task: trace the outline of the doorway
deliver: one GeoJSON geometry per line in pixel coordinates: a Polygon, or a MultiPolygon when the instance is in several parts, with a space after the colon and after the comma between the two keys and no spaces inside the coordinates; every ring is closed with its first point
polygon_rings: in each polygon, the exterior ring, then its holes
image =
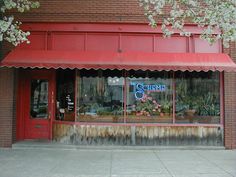
{"type": "Polygon", "coordinates": [[[17,119],[21,122],[22,126],[18,125],[18,130],[19,128],[18,135],[19,139],[41,139],[50,140],[52,137],[52,120],[54,120],[54,95],[55,79],[53,70],[24,70],[20,72],[19,87],[20,92],[18,96],[18,110],[17,119]]]}

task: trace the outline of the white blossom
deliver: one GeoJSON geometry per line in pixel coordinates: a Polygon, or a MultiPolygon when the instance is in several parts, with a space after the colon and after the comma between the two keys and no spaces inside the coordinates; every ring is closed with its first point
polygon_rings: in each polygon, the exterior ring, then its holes
{"type": "Polygon", "coordinates": [[[195,23],[199,27],[203,28],[200,38],[201,38],[207,41],[211,44],[218,40],[223,40],[224,47],[228,47],[230,41],[236,41],[236,0],[225,0],[223,1],[215,0],[160,0],[139,0],[140,6],[144,7],[145,14],[148,18],[150,25],[156,27],[158,22],[162,23],[161,29],[164,36],[169,36],[174,33],[173,31],[178,29],[180,35],[189,36],[192,34],[190,32],[186,31],[184,27],[185,23],[195,23]],[[170,7],[170,11],[165,11],[165,7],[170,7]],[[160,15],[165,13],[169,17],[164,17],[160,15]],[[222,33],[217,35],[216,31],[220,31],[222,33]]]}
{"type": "MultiPolygon", "coordinates": [[[[17,21],[14,21],[14,17],[12,16],[6,16],[2,15],[4,16],[0,19],[0,42],[4,40],[5,40],[11,43],[16,46],[21,43],[27,41],[25,42],[29,43],[27,37],[31,33],[22,31],[19,26],[21,25],[21,23],[17,21]]],[[[8,10],[15,9],[19,12],[24,12],[29,10],[32,8],[37,8],[39,7],[39,3],[34,1],[26,0],[0,0],[0,10],[3,14],[8,10]]]]}

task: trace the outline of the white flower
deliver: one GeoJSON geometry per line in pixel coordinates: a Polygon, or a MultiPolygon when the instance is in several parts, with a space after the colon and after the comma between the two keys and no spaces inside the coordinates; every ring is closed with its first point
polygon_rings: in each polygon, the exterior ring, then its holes
{"type": "MultiPolygon", "coordinates": [[[[27,37],[31,33],[22,31],[19,27],[20,24],[21,26],[21,22],[15,21],[13,16],[7,17],[9,16],[3,16],[3,17],[0,21],[0,41],[6,40],[16,46],[21,43],[27,41],[25,42],[29,42],[27,38],[27,37]]],[[[26,10],[30,10],[31,8],[35,8],[39,7],[39,3],[37,2],[32,1],[28,0],[19,0],[15,1],[11,0],[1,0],[3,5],[2,5],[0,10],[3,14],[4,13],[8,10],[15,9],[19,12],[23,12],[26,10]]]]}

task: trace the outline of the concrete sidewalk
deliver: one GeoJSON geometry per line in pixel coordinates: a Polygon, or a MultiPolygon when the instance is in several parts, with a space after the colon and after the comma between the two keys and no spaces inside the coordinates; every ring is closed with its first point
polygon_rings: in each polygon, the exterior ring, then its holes
{"type": "Polygon", "coordinates": [[[73,149],[67,150],[50,148],[52,149],[0,149],[0,177],[236,177],[236,151],[226,150],[131,150],[119,150],[85,149],[73,149]]]}

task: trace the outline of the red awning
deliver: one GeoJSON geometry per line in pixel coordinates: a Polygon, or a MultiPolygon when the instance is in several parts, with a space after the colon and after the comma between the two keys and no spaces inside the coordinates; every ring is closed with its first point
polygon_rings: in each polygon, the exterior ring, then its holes
{"type": "Polygon", "coordinates": [[[171,70],[175,71],[179,70],[184,71],[188,70],[189,71],[236,71],[236,65],[231,59],[228,55],[224,54],[216,53],[158,53],[136,52],[125,52],[121,53],[102,51],[83,51],[79,52],[75,51],[50,51],[14,50],[1,62],[0,66],[4,67],[41,68],[55,68],[53,69],[61,68],[65,69],[68,68],[72,69],[76,68],[81,69],[108,69],[143,70],[164,70],[168,71],[171,70]]]}

